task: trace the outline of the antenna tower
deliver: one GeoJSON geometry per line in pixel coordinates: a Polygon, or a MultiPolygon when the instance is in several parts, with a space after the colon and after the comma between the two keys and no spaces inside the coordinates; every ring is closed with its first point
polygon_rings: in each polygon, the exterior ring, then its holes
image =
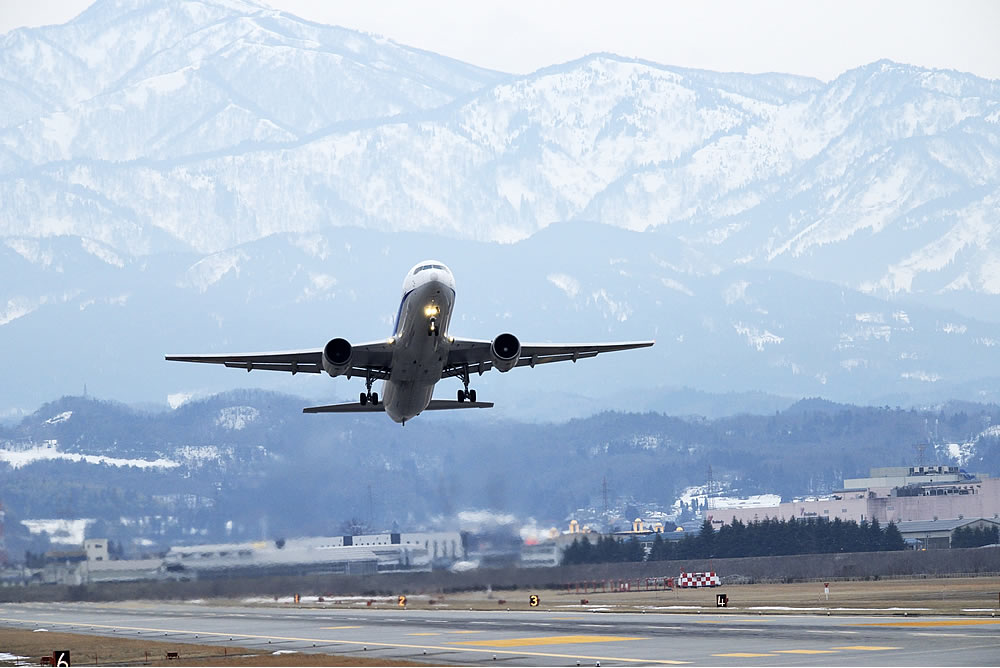
{"type": "Polygon", "coordinates": [[[917,451],[918,455],[918,467],[924,467],[924,453],[927,448],[928,447],[926,443],[918,443],[913,446],[917,451]]]}

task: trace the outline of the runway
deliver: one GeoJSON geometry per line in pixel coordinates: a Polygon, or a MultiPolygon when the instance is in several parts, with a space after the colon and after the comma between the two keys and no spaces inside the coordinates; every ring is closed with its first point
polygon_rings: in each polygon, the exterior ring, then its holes
{"type": "Polygon", "coordinates": [[[37,603],[0,605],[0,625],[19,628],[233,646],[279,651],[313,652],[421,661],[441,665],[476,665],[483,664],[564,666],[587,665],[708,665],[731,666],[782,665],[995,665],[1000,657],[1000,620],[987,617],[891,617],[711,614],[632,614],[571,611],[358,610],[223,606],[189,603],[37,603]]]}

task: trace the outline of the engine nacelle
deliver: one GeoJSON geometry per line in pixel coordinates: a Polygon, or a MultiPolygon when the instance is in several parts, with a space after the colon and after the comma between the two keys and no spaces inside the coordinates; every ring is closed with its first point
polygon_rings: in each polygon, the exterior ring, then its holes
{"type": "Polygon", "coordinates": [[[331,376],[335,377],[346,373],[350,367],[352,352],[352,346],[346,339],[340,338],[334,338],[327,343],[323,349],[322,360],[323,369],[331,376]]]}
{"type": "Polygon", "coordinates": [[[504,333],[497,336],[491,344],[490,350],[493,367],[502,372],[507,372],[515,367],[520,357],[521,347],[519,340],[512,334],[508,333],[504,333]]]}

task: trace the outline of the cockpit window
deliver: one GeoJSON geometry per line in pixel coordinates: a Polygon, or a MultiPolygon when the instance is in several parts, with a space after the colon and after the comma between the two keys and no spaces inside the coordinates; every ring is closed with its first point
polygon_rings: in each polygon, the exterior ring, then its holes
{"type": "Polygon", "coordinates": [[[425,264],[427,265],[422,265],[414,269],[413,274],[416,274],[426,270],[432,269],[445,270],[444,266],[440,264],[425,264]]]}

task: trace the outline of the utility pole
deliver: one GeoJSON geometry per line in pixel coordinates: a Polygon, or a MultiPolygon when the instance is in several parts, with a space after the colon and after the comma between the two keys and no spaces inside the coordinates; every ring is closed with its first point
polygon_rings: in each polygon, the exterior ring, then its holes
{"type": "Polygon", "coordinates": [[[608,520],[608,514],[609,510],[608,501],[608,488],[606,476],[604,476],[602,483],[603,511],[605,523],[607,524],[608,520]]]}
{"type": "Polygon", "coordinates": [[[4,523],[5,515],[2,504],[0,504],[0,567],[6,566],[7,562],[7,555],[5,547],[4,528],[4,523]]]}
{"type": "Polygon", "coordinates": [[[709,464],[707,471],[707,487],[706,510],[711,510],[712,506],[712,498],[714,487],[713,473],[711,464],[709,464]]]}
{"type": "Polygon", "coordinates": [[[373,530],[373,499],[372,486],[369,482],[368,486],[369,513],[368,522],[369,527],[369,531],[373,530]]]}

